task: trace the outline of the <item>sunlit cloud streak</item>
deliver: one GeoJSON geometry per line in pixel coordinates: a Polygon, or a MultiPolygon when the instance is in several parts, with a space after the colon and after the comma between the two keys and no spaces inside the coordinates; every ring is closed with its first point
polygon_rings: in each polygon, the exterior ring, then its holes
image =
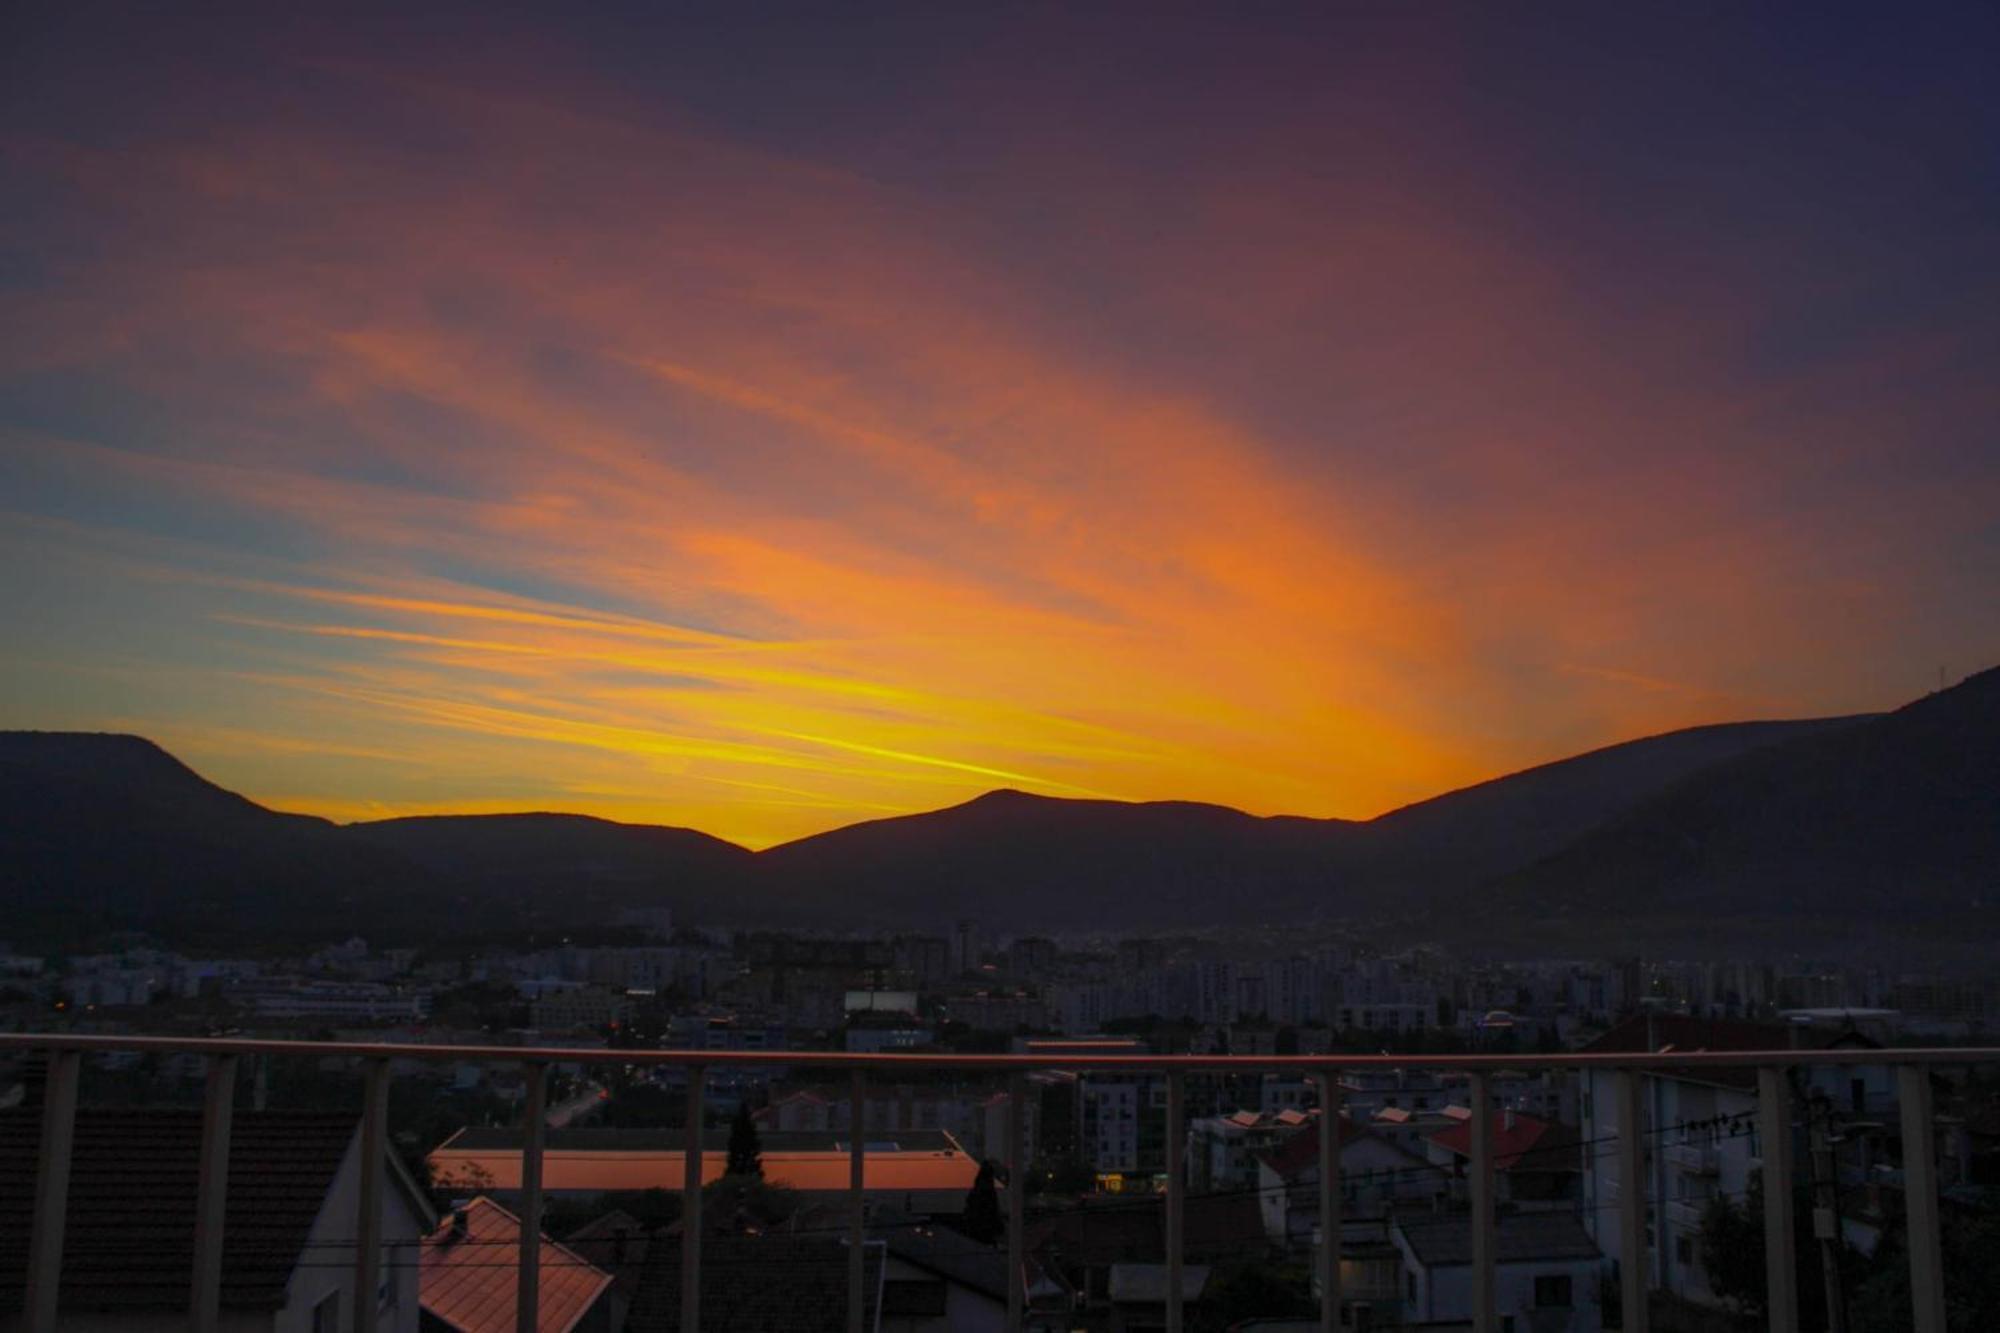
{"type": "Polygon", "coordinates": [[[1749,376],[1718,342],[1788,299],[1721,280],[1759,255],[1733,255],[1643,316],[1582,286],[1556,240],[1539,249],[1503,233],[1478,172],[1452,170],[1456,105],[1406,118],[1411,142],[1349,145],[1345,179],[1251,157],[1192,156],[1179,174],[1100,165],[1098,150],[1024,129],[1018,151],[1073,182],[1061,206],[1083,222],[1153,207],[1159,225],[1029,243],[995,227],[977,190],[963,197],[578,90],[572,66],[505,53],[452,70],[402,68],[376,54],[317,59],[257,118],[215,109],[111,135],[11,135],[11,173],[94,245],[20,228],[53,279],[0,292],[12,338],[0,366],[23,409],[0,422],[0,450],[50,578],[143,622],[160,669],[144,687],[67,612],[39,609],[50,650],[11,669],[14,724],[129,722],[256,794],[329,815],[542,806],[693,825],[757,846],[874,814],[929,808],[1003,784],[1059,795],[1217,800],[1259,812],[1361,817],[1517,766],[1648,731],[1754,712],[1803,714],[1893,702],[1901,676],[1870,640],[1899,626],[1962,655],[1994,641],[1993,613],[1956,596],[1916,609],[1904,590],[1990,559],[1995,483],[1950,449],[1884,476],[1883,453],[1915,430],[1950,438],[1992,402],[1953,340],[1889,333],[1783,375],[1749,376]],[[1414,142],[1441,155],[1425,174],[1402,167],[1414,142]]]}

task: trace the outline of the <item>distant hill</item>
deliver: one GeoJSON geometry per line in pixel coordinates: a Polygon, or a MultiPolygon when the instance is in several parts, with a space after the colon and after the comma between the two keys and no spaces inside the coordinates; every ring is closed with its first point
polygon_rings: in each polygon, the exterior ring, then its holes
{"type": "Polygon", "coordinates": [[[713,919],[718,902],[744,891],[754,856],[742,847],[690,829],[621,823],[572,814],[529,813],[402,818],[349,825],[343,832],[348,839],[419,865],[455,901],[525,929],[607,922],[621,907],[670,906],[679,917],[713,919]]]}
{"type": "Polygon", "coordinates": [[[357,928],[384,939],[590,928],[627,906],[670,905],[684,919],[725,925],[941,928],[964,916],[1001,929],[1167,929],[1351,919],[1414,938],[1543,950],[1627,948],[1637,939],[1846,939],[1867,922],[1914,937],[1994,936],[2000,836],[2000,672],[1989,672],[1888,715],[1701,727],[1616,745],[1457,791],[1363,822],[1255,816],[1215,805],[1062,800],[1000,790],[947,810],[852,825],[754,854],[698,832],[552,814],[429,817],[346,825],[273,812],[207,782],[148,741],[128,736],[0,732],[0,940],[73,943],[113,929],[152,929],[178,941],[322,939],[357,928]]]}
{"type": "Polygon", "coordinates": [[[561,815],[459,816],[340,826],[319,818],[275,812],[208,782],[149,740],[114,734],[0,732],[0,939],[34,946],[76,946],[110,931],[149,931],[191,947],[326,940],[358,931],[385,939],[481,936],[602,926],[619,907],[664,904],[684,909],[734,885],[751,853],[700,833],[561,815]]]}
{"type": "Polygon", "coordinates": [[[1875,715],[1823,719],[1705,725],[1607,747],[1529,769],[1392,811],[1368,823],[1368,875],[1386,888],[1434,892],[1470,886],[1529,863],[1567,845],[1642,800],[1716,764],[1777,745],[1846,729],[1875,715]]]}
{"type": "Polygon", "coordinates": [[[862,918],[944,925],[954,916],[1032,920],[1047,928],[1131,925],[1137,904],[1150,925],[1180,928],[1253,920],[1419,917],[1428,906],[1560,848],[1636,800],[1712,763],[1783,740],[1848,726],[1854,719],[1707,726],[1617,745],[1468,788],[1364,822],[1251,816],[1227,807],[1180,802],[1136,803],[1059,799],[1001,790],[949,809],[849,826],[766,850],[759,865],[797,912],[842,911],[862,918]]]}
{"type": "Polygon", "coordinates": [[[354,920],[374,918],[416,925],[433,886],[417,868],[342,837],[339,828],[325,820],[274,812],[207,782],[150,741],[126,735],[0,732],[0,939],[72,944],[112,930],[145,930],[197,945],[203,942],[351,933],[354,920]]]}
{"type": "Polygon", "coordinates": [[[1049,798],[1003,789],[946,810],[856,824],[760,852],[759,876],[788,909],[815,918],[947,925],[956,916],[1030,923],[1037,929],[1143,923],[1176,927],[1225,923],[1248,902],[1300,904],[1336,898],[1360,828],[1346,821],[1255,817],[1227,807],[1185,802],[1133,803],[1049,798]]]}
{"type": "Polygon", "coordinates": [[[1742,931],[1760,921],[1818,947],[1958,935],[1970,947],[1992,948],[2000,922],[2000,668],[1858,725],[1809,733],[1701,769],[1638,802],[1559,851],[1500,878],[1479,918],[1488,934],[1508,927],[1593,933],[1596,921],[1694,943],[1742,931]]]}

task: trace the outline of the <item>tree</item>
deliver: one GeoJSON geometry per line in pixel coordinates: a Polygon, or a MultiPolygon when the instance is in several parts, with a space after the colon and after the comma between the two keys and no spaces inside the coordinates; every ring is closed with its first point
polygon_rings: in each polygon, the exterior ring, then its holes
{"type": "Polygon", "coordinates": [[[961,1227],[967,1235],[976,1241],[989,1244],[997,1241],[1003,1232],[1003,1220],[997,1188],[997,1173],[993,1163],[989,1160],[982,1162],[975,1180],[966,1197],[962,1217],[961,1227]]]}
{"type": "MultiPolygon", "coordinates": [[[[1699,1253],[1712,1290],[1742,1310],[1762,1318],[1769,1298],[1766,1279],[1763,1182],[1761,1172],[1753,1172],[1742,1204],[1720,1196],[1705,1211],[1698,1238],[1699,1253]]],[[[1827,1321],[1825,1284],[1822,1271],[1822,1248],[1812,1232],[1813,1205],[1809,1190],[1795,1187],[1793,1208],[1795,1277],[1801,1323],[1806,1327],[1824,1327],[1827,1321]]],[[[1869,1266],[1868,1261],[1850,1247],[1844,1247],[1838,1263],[1842,1274],[1863,1273],[1869,1266]]]]}
{"type": "Polygon", "coordinates": [[[747,1103],[739,1103],[729,1134],[725,1175],[761,1178],[763,1174],[761,1159],[761,1141],[747,1103]]]}
{"type": "Polygon", "coordinates": [[[1318,1312],[1318,1302],[1312,1297],[1307,1270],[1294,1266],[1284,1267],[1261,1261],[1245,1261],[1218,1268],[1204,1290],[1198,1308],[1192,1312],[1192,1325],[1199,1330],[1223,1330],[1238,1326],[1242,1321],[1256,1317],[1309,1318],[1318,1312]]]}
{"type": "Polygon", "coordinates": [[[1704,1211],[1698,1237],[1699,1258],[1711,1290],[1740,1309],[1762,1313],[1767,1299],[1765,1256],[1761,1220],[1763,1204],[1760,1180],[1753,1176],[1748,1205],[1739,1205],[1723,1195],[1712,1200],[1704,1211]]]}
{"type": "MultiPolygon", "coordinates": [[[[1942,1261],[1945,1283],[1947,1329],[1954,1333],[2000,1328],[2000,1265],[1992,1260],[2000,1251],[2000,1216],[1974,1214],[1947,1208],[1941,1221],[1942,1261]]],[[[1865,1279],[1854,1302],[1856,1328],[1890,1328],[1908,1325],[1911,1307],[1907,1225],[1907,1218],[1885,1236],[1875,1256],[1872,1273],[1865,1279]]]]}

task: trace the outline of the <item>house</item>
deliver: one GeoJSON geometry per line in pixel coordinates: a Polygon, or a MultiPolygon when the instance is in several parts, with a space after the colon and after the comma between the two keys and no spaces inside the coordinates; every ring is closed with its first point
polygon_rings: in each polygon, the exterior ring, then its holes
{"type": "MultiPolygon", "coordinates": [[[[1429,1139],[1437,1134],[1468,1121],[1471,1114],[1470,1109],[1462,1105],[1451,1104],[1419,1110],[1381,1105],[1359,1122],[1413,1155],[1427,1159],[1429,1139]]],[[[1360,1112],[1350,1108],[1348,1113],[1359,1118],[1360,1112]]]]}
{"type": "MultiPolygon", "coordinates": [[[[885,1210],[870,1218],[870,1231],[881,1239],[886,1249],[881,1322],[882,1333],[1001,1333],[1006,1327],[1009,1291],[1007,1253],[996,1245],[978,1242],[956,1230],[885,1210]]],[[[1028,1330],[1067,1330],[1073,1301],[1068,1287],[1052,1277],[1032,1255],[1022,1276],[1028,1330]]]]}
{"type": "MultiPolygon", "coordinates": [[[[1026,1249],[1042,1267],[1048,1278],[1075,1292],[1079,1308],[1097,1317],[1107,1316],[1114,1301],[1114,1270],[1133,1264],[1163,1266],[1167,1258],[1165,1202],[1161,1195],[1108,1200],[1047,1214],[1028,1222],[1026,1249]]],[[[1271,1253],[1253,1197],[1246,1195],[1196,1196],[1185,1199],[1183,1258],[1188,1265],[1261,1257],[1271,1253]]]]}
{"type": "MultiPolygon", "coordinates": [[[[1167,1328],[1166,1305],[1171,1288],[1168,1267],[1159,1263],[1122,1263],[1111,1266],[1109,1281],[1110,1316],[1106,1333],[1149,1333],[1167,1328]]],[[[1183,1309],[1191,1312],[1203,1299],[1212,1269],[1207,1264],[1184,1264],[1181,1273],[1181,1297],[1183,1309]]]]}
{"type": "MultiPolygon", "coordinates": [[[[701,1333],[846,1333],[849,1296],[849,1250],[845,1239],[780,1235],[706,1235],[700,1253],[701,1333]]],[[[681,1333],[681,1237],[661,1237],[651,1246],[626,1322],[627,1333],[681,1333]]],[[[880,1240],[865,1243],[863,1265],[864,1331],[882,1333],[884,1248],[880,1240]]]]}
{"type": "MultiPolygon", "coordinates": [[[[517,1326],[518,1273],[514,1261],[520,1253],[523,1226],[516,1215],[482,1195],[457,1208],[426,1241],[420,1253],[419,1294],[422,1333],[513,1333],[517,1326]]],[[[608,1296],[613,1278],[567,1247],[541,1237],[536,1326],[540,1333],[611,1333],[608,1296]]]]}
{"type": "MultiPolygon", "coordinates": [[[[1519,1333],[1598,1333],[1602,1326],[1598,1287],[1603,1256],[1576,1217],[1560,1211],[1503,1214],[1496,1221],[1496,1305],[1502,1328],[1519,1333]]],[[[1466,1213],[1428,1211],[1393,1217],[1389,1236],[1402,1257],[1404,1283],[1403,1318],[1406,1325],[1451,1324],[1471,1319],[1473,1286],[1471,1225],[1466,1213]]]]}
{"type": "MultiPolygon", "coordinates": [[[[1445,1191],[1447,1172],[1342,1116],[1339,1125],[1342,1213],[1349,1217],[1380,1217],[1394,1204],[1428,1199],[1445,1191]]],[[[1308,1124],[1257,1157],[1257,1200],[1270,1244],[1296,1253],[1310,1248],[1318,1217],[1318,1191],[1320,1152],[1317,1110],[1308,1113],[1308,1124]]]]}
{"type": "MultiPolygon", "coordinates": [[[[1497,1198],[1520,1207],[1569,1207],[1578,1196],[1582,1152],[1577,1128],[1509,1109],[1490,1113],[1497,1198]]],[[[1472,1126],[1468,1119],[1434,1135],[1428,1141],[1429,1159],[1452,1173],[1454,1195],[1462,1197],[1466,1173],[1470,1164],[1472,1126]]]]}
{"type": "MultiPolygon", "coordinates": [[[[684,1181],[684,1130],[584,1128],[548,1131],[545,1141],[542,1188],[551,1196],[587,1198],[608,1192],[658,1188],[678,1195],[684,1181]]],[[[948,1133],[937,1130],[909,1130],[866,1142],[864,1192],[871,1201],[925,1214],[958,1213],[979,1167],[948,1133]]],[[[763,1136],[762,1167],[768,1183],[798,1192],[805,1203],[844,1201],[850,1186],[849,1142],[846,1135],[771,1133],[763,1136]]],[[[452,1186],[508,1199],[520,1191],[521,1137],[519,1129],[472,1127],[461,1131],[432,1151],[428,1160],[438,1180],[452,1186]]],[[[727,1160],[727,1128],[705,1130],[701,1166],[704,1185],[722,1177],[727,1160]]]]}
{"type": "MultiPolygon", "coordinates": [[[[1757,1075],[1753,1068],[1700,1068],[1691,1066],[1654,1071],[1639,1078],[1647,1192],[1657,1224],[1650,1231],[1648,1283],[1697,1304],[1720,1304],[1700,1260],[1699,1225],[1710,1201],[1718,1196],[1742,1199],[1766,1152],[1758,1122],[1757,1075]]],[[[1875,1047],[1875,1042],[1857,1032],[1809,1024],[1775,1024],[1651,1011],[1624,1020],[1583,1049],[1590,1053],[1741,1051],[1875,1047]]],[[[1613,1076],[1596,1068],[1581,1075],[1580,1130],[1583,1143],[1603,1146],[1584,1153],[1579,1194],[1584,1225],[1606,1254],[1617,1251],[1619,1166],[1615,1145],[1619,1132],[1613,1076]]],[[[1795,1093],[1794,1123],[1799,1122],[1797,1099],[1818,1092],[1841,1112],[1887,1121],[1894,1119],[1893,1077],[1886,1066],[1822,1066],[1804,1072],[1795,1093]]],[[[1798,1157],[1800,1143],[1774,1146],[1798,1157]]]]}
{"type": "MultiPolygon", "coordinates": [[[[372,1293],[383,1333],[416,1333],[419,1326],[417,1246],[437,1221],[423,1192],[390,1152],[374,1163],[362,1162],[356,1114],[245,1110],[233,1116],[223,1232],[219,1327],[232,1333],[314,1333],[351,1326],[355,1305],[354,1244],[362,1173],[371,1169],[381,1182],[383,1245],[379,1287],[372,1293]]],[[[202,1130],[201,1113],[176,1109],[79,1109],[76,1113],[57,1328],[111,1333],[184,1325],[190,1309],[202,1130]]],[[[40,1137],[39,1108],[0,1113],[0,1331],[20,1329],[40,1137]]]]}
{"type": "Polygon", "coordinates": [[[568,1248],[611,1276],[612,1283],[602,1302],[608,1314],[604,1324],[606,1333],[621,1333],[640,1277],[643,1272],[652,1237],[651,1229],[627,1212],[614,1210],[597,1217],[570,1233],[564,1240],[568,1248]]]}

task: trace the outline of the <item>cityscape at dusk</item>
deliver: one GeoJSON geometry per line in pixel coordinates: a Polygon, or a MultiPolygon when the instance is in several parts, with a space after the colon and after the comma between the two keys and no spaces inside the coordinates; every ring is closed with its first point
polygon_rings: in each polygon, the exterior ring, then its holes
{"type": "Polygon", "coordinates": [[[699,3],[130,4],[15,5],[0,50],[0,1333],[1779,1333],[1991,1333],[2000,1323],[2000,17],[1994,5],[699,3]]]}

